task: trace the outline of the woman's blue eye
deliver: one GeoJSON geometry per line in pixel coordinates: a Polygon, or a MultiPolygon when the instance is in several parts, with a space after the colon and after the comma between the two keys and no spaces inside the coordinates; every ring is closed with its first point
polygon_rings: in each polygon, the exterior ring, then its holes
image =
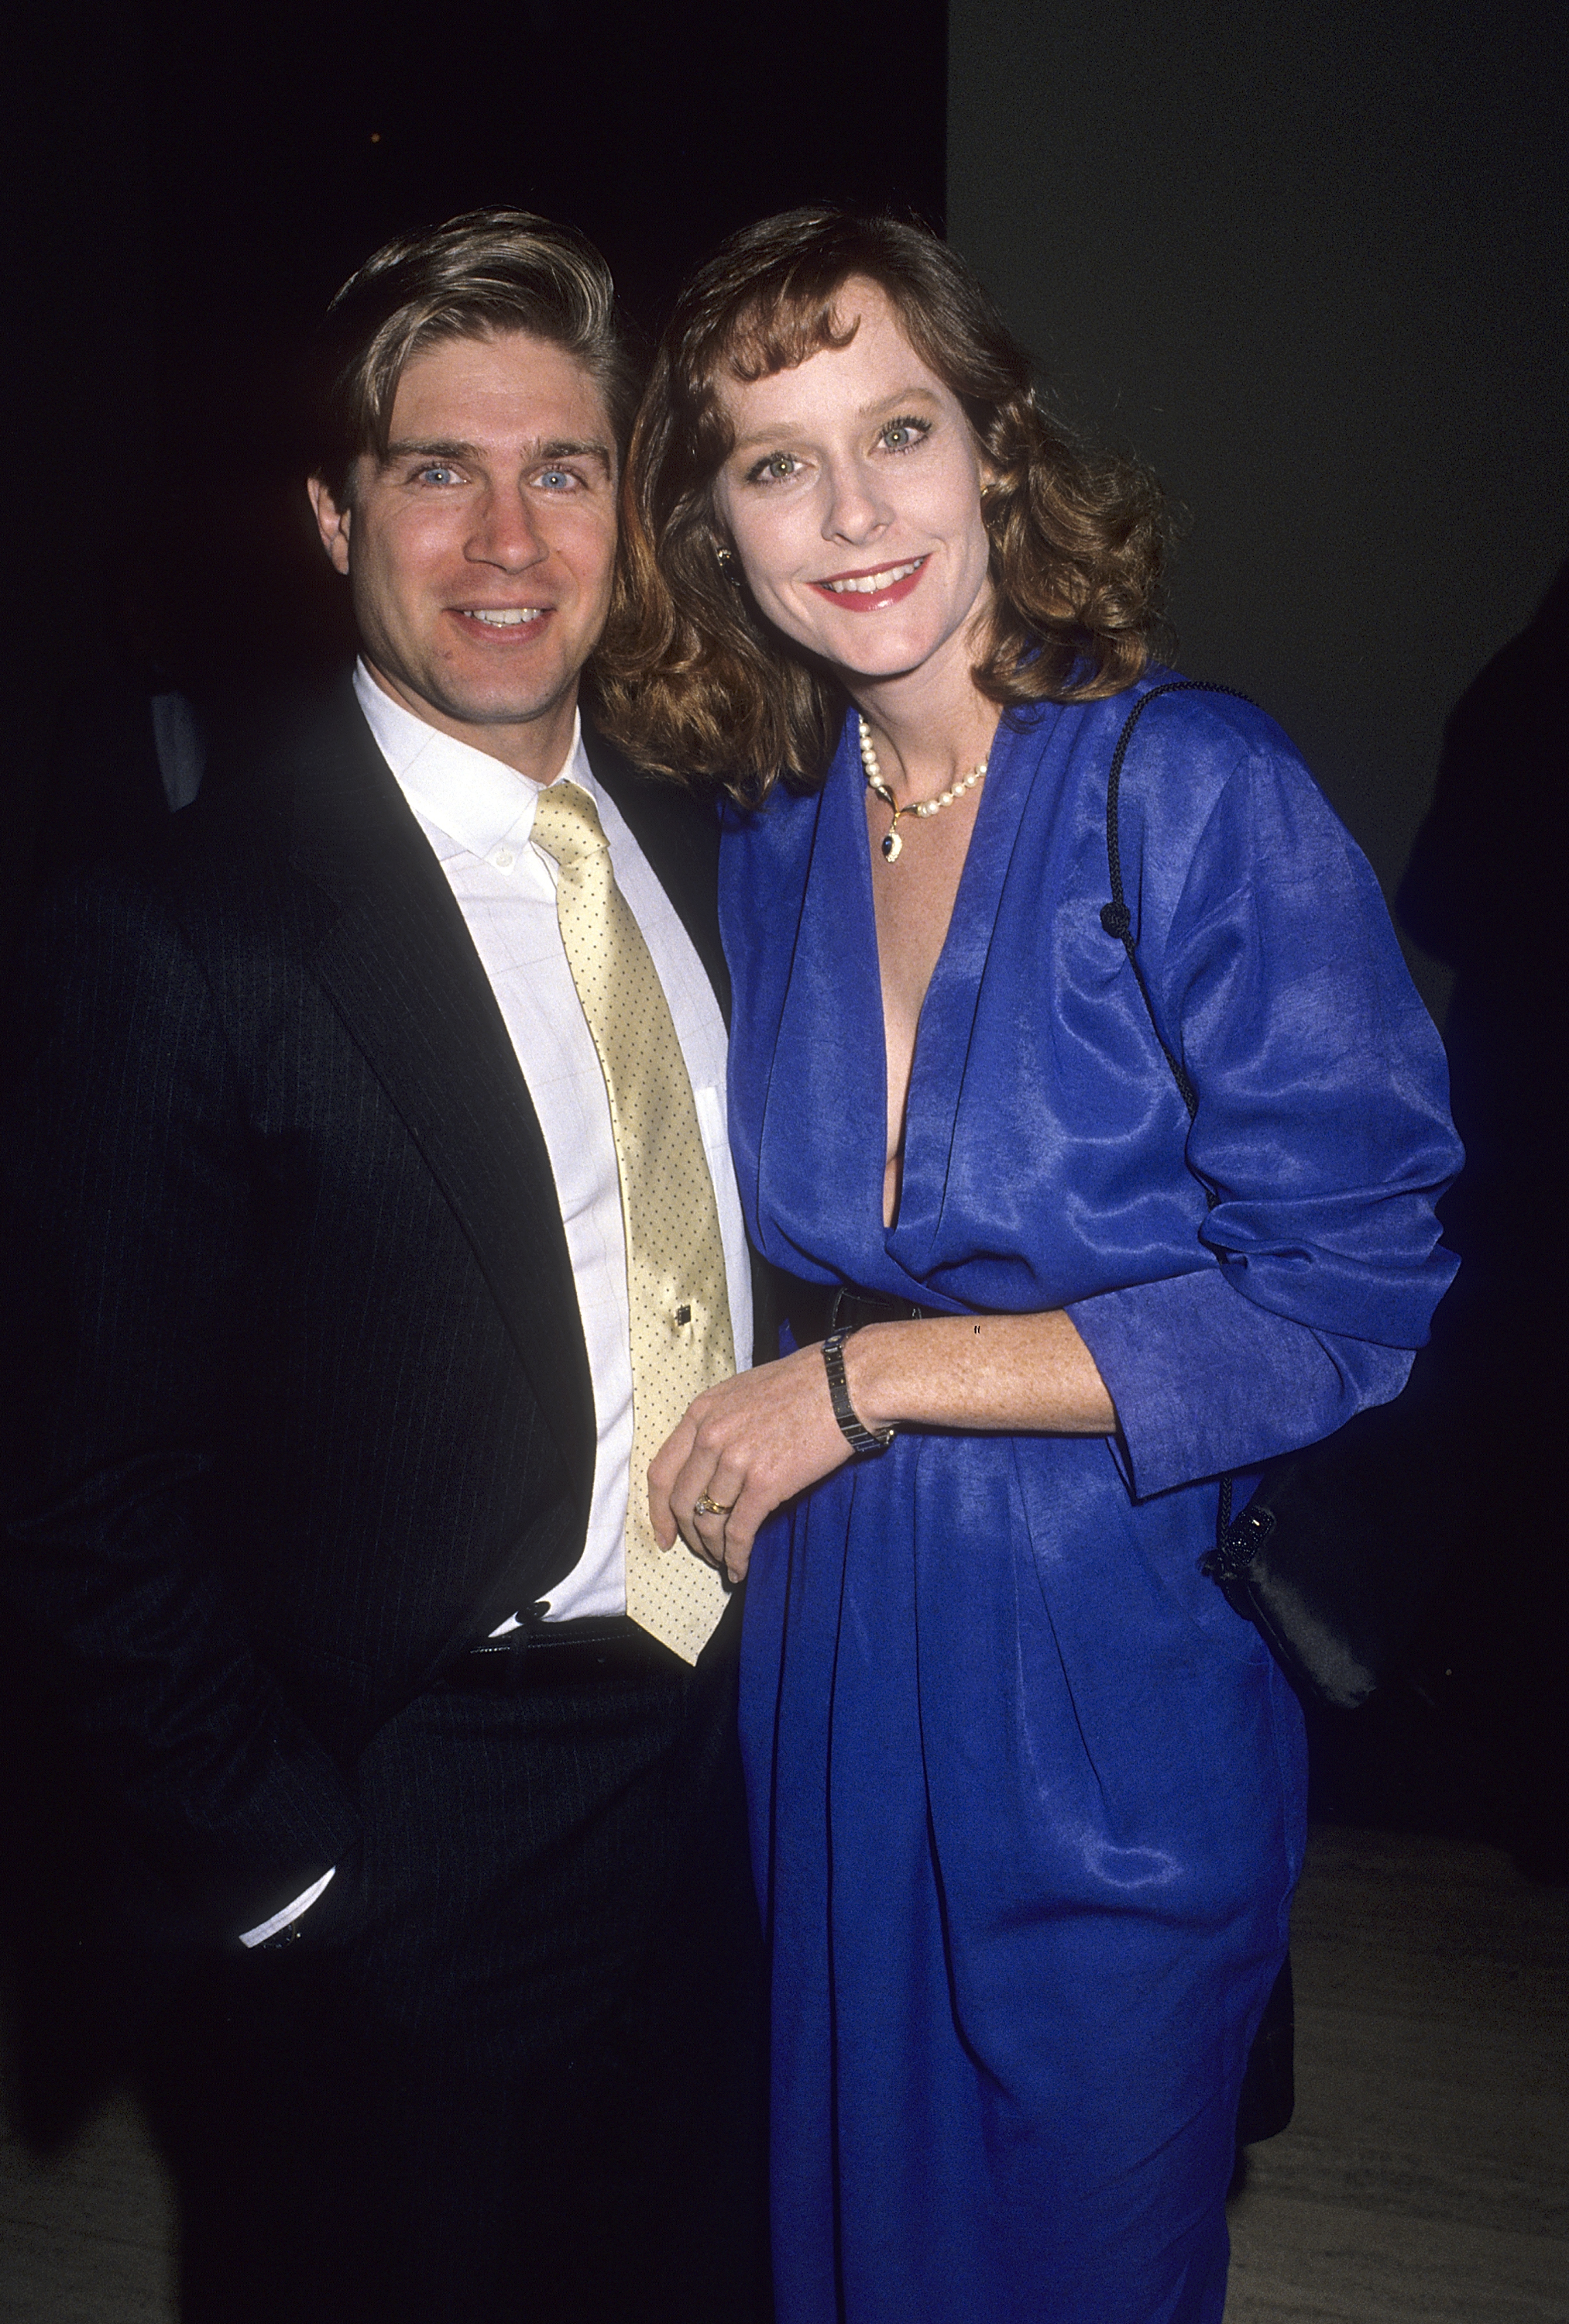
{"type": "Polygon", "coordinates": [[[748,473],[749,482],[763,483],[786,480],[795,472],[796,463],[794,456],[780,452],[763,457],[748,473]]]}
{"type": "Polygon", "coordinates": [[[929,432],[928,424],[913,419],[902,419],[886,424],[882,432],[882,439],[886,447],[895,452],[905,452],[914,447],[929,432]]]}

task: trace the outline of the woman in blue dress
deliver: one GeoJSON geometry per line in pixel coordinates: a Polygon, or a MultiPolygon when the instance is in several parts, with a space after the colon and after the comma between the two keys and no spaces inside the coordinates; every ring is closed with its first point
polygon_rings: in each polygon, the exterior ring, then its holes
{"type": "Polygon", "coordinates": [[[749,1576],[742,1709],[757,1862],[774,1960],[774,2243],[782,2324],[1215,2324],[1222,2313],[1237,2092],[1253,2028],[1281,1963],[1303,1844],[1305,1769],[1299,1707],[1258,1637],[1201,1573],[1225,1472],[1244,1499],[1260,1464],[1398,1392],[1448,1274],[1431,1206],[1456,1164],[1438,1043],[1408,981],[1371,872],[1276,726],[1238,699],[1187,692],[1151,706],[1123,781],[1123,872],[1154,1014],[1198,1093],[1190,1125],[1121,944],[1104,928],[1107,767],[1129,706],[1169,675],[1152,662],[1160,504],[1137,471],[1087,460],[1032,397],[1028,364],[960,262],[918,228],[811,210],[738,235],[689,287],[660,352],[632,459],[631,592],[603,678],[604,714],[656,764],[727,780],[720,914],[734,985],[730,1127],[753,1241],[791,1280],[783,1355],[702,1397],[650,1471],[659,1532],[749,1576]]]}

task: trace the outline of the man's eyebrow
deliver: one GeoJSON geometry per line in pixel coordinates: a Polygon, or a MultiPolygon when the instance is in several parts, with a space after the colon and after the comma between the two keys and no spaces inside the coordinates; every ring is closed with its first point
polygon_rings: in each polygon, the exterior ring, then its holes
{"type": "Polygon", "coordinates": [[[399,439],[388,443],[385,457],[388,462],[417,456],[434,459],[437,458],[466,463],[474,460],[480,448],[474,444],[452,439],[399,439]]]}
{"type": "Polygon", "coordinates": [[[610,447],[600,442],[558,439],[546,442],[537,447],[532,457],[542,461],[557,460],[574,457],[596,459],[609,471],[614,467],[614,458],[610,447]]]}
{"type": "MultiPolygon", "coordinates": [[[[482,463],[486,456],[484,448],[472,442],[451,439],[418,439],[393,440],[387,447],[386,463],[417,457],[432,460],[445,460],[463,465],[482,463]]],[[[571,439],[548,439],[523,447],[527,466],[571,458],[590,458],[598,461],[609,474],[614,471],[614,458],[609,446],[592,441],[571,439]]]]}
{"type": "MultiPolygon", "coordinates": [[[[934,406],[939,401],[931,390],[923,386],[911,385],[877,398],[858,408],[852,416],[858,420],[865,420],[916,401],[934,406]]],[[[730,456],[803,432],[794,422],[787,422],[768,429],[755,431],[736,440],[730,456]]]]}

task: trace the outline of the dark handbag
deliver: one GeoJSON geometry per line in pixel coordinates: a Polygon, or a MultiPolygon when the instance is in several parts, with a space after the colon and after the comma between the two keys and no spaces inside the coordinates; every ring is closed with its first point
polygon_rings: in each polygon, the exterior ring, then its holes
{"type": "MultiPolygon", "coordinates": [[[[1236,1612],[1254,1623],[1297,1691],[1342,1711],[1362,1705],[1408,1646],[1430,1569],[1438,1513],[1422,1508],[1422,1482],[1441,1473],[1431,1365],[1419,1355],[1407,1388],[1394,1402],[1365,1410],[1322,1442],[1269,1462],[1248,1505],[1234,1518],[1232,1477],[1220,1480],[1216,1545],[1201,1563],[1236,1612]]],[[[1119,788],[1129,742],[1144,710],[1163,695],[1185,691],[1234,692],[1196,681],[1174,681],[1154,687],[1138,702],[1122,726],[1108,779],[1106,839],[1112,899],[1099,915],[1106,933],[1123,943],[1157,1041],[1192,1121],[1198,1107],[1195,1086],[1161,1032],[1139,963],[1122,880],[1118,831],[1119,788]]],[[[1211,1208],[1219,1195],[1205,1188],[1211,1208]]]]}

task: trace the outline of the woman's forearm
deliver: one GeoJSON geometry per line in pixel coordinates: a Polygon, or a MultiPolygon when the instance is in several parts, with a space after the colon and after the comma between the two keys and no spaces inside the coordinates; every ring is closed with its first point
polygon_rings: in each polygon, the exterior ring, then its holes
{"type": "Polygon", "coordinates": [[[1069,1315],[1060,1310],[1037,1314],[949,1317],[869,1325],[853,1334],[843,1349],[847,1384],[858,1416],[871,1429],[894,1425],[943,1426],[969,1431],[1106,1435],[1117,1427],[1115,1411],[1094,1359],[1069,1315]]]}
{"type": "MultiPolygon", "coordinates": [[[[867,1427],[920,1425],[977,1431],[1106,1434],[1116,1426],[1115,1409],[1091,1355],[1069,1317],[1060,1311],[1023,1316],[956,1317],[867,1326],[845,1342],[846,1380],[856,1414],[867,1427]]],[[[821,1350],[812,1344],[705,1389],[649,1467],[650,1515],[657,1539],[667,1547],[680,1534],[692,1547],[740,1578],[757,1527],[770,1511],[844,1464],[851,1451],[834,1417],[821,1350]]]]}

